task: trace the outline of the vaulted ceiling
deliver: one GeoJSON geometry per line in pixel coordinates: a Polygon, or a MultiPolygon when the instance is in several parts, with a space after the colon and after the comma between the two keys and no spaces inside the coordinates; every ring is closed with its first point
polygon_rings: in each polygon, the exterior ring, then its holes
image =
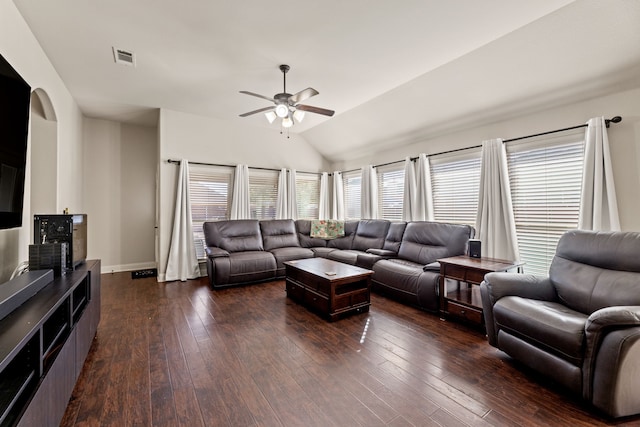
{"type": "Polygon", "coordinates": [[[238,114],[270,105],[268,101],[238,93],[242,89],[271,97],[283,89],[279,64],[291,65],[287,78],[288,93],[312,87],[321,93],[303,103],[337,111],[333,118],[310,114],[290,131],[298,133],[328,159],[335,161],[370,146],[383,147],[427,137],[433,134],[595,96],[614,90],[640,86],[640,2],[636,0],[485,0],[405,0],[394,2],[352,0],[298,1],[278,4],[261,0],[190,0],[184,3],[170,0],[114,0],[98,2],[79,0],[41,1],[13,0],[86,116],[150,124],[157,116],[154,112],[161,108],[214,117],[245,126],[256,126],[278,131],[279,125],[270,125],[261,113],[242,119],[238,114]],[[134,52],[136,67],[115,64],[112,47],[134,52]]]}

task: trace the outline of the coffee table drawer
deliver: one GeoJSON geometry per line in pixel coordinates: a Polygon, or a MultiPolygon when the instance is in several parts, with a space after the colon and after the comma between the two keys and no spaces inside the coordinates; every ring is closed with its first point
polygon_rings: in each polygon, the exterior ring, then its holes
{"type": "Polygon", "coordinates": [[[286,288],[287,296],[293,300],[299,302],[303,302],[304,300],[305,288],[302,286],[290,280],[286,280],[286,288]]]}
{"type": "Polygon", "coordinates": [[[329,313],[329,299],[325,296],[323,296],[313,291],[306,289],[304,292],[304,304],[308,307],[315,310],[319,311],[321,313],[325,314],[329,313]]]}

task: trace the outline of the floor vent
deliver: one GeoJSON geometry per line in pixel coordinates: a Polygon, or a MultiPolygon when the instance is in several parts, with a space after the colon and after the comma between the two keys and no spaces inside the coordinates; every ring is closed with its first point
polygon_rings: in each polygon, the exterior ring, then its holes
{"type": "Polygon", "coordinates": [[[118,64],[126,65],[135,67],[135,54],[132,52],[117,48],[113,46],[114,61],[118,64]]]}
{"type": "Polygon", "coordinates": [[[157,269],[155,268],[149,268],[151,269],[146,269],[134,271],[131,272],[131,278],[134,279],[152,277],[157,277],[157,269]]]}

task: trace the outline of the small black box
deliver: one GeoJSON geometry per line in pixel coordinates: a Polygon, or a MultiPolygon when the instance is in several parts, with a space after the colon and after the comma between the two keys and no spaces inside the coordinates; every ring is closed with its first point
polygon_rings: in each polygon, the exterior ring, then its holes
{"type": "Polygon", "coordinates": [[[29,245],[29,271],[52,269],[56,277],[66,273],[67,263],[66,255],[68,243],[64,242],[60,243],[53,243],[29,245]]]}
{"type": "Polygon", "coordinates": [[[470,239],[469,242],[469,256],[475,258],[481,258],[481,241],[476,239],[470,239]]]}

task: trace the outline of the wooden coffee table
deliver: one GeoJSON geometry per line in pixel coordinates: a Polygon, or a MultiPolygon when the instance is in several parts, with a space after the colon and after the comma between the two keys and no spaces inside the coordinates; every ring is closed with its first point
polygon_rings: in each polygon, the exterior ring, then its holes
{"type": "Polygon", "coordinates": [[[369,312],[370,298],[371,278],[373,271],[323,258],[309,258],[284,263],[286,271],[286,289],[288,297],[331,321],[357,313],[369,312]]]}

